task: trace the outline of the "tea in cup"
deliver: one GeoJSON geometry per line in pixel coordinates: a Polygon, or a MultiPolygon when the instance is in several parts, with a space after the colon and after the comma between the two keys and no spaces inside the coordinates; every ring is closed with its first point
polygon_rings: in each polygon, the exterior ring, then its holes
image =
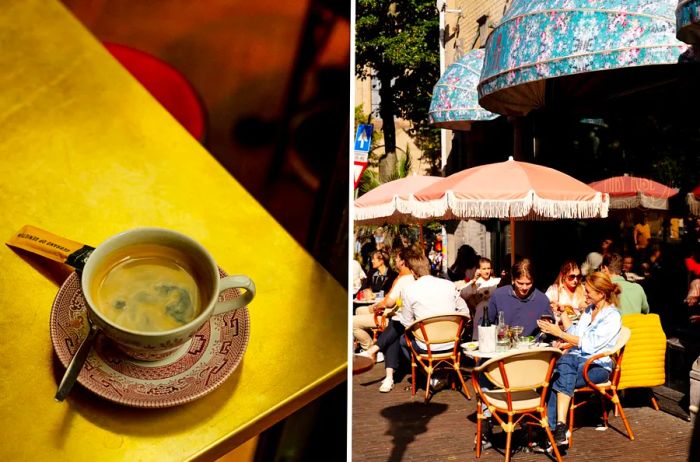
{"type": "Polygon", "coordinates": [[[81,283],[91,321],[126,354],[140,360],[158,360],[166,357],[190,339],[212,315],[247,306],[255,295],[255,284],[245,275],[230,276],[220,279],[217,265],[207,250],[196,241],[178,232],[160,228],[137,228],[113,236],[97,247],[88,258],[81,276],[81,283]],[[223,301],[218,300],[223,290],[237,288],[246,291],[237,297],[223,301]]]}

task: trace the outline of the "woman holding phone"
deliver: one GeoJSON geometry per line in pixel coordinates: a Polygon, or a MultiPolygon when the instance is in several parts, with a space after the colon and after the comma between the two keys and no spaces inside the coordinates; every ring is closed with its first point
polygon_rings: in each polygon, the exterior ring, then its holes
{"type": "MultiPolygon", "coordinates": [[[[537,323],[541,330],[572,345],[558,361],[552,377],[552,392],[548,401],[548,412],[549,422],[557,445],[568,445],[568,437],[566,421],[572,396],[575,388],[584,386],[583,367],[587,359],[596,354],[613,348],[621,331],[621,315],[618,306],[619,285],[612,282],[609,276],[602,272],[595,272],[587,278],[584,287],[588,306],[581,315],[578,324],[574,325],[566,312],[561,313],[561,327],[555,323],[551,323],[541,320],[537,323]]],[[[612,369],[612,361],[608,356],[593,362],[588,372],[589,377],[595,384],[607,381],[612,369]]]]}

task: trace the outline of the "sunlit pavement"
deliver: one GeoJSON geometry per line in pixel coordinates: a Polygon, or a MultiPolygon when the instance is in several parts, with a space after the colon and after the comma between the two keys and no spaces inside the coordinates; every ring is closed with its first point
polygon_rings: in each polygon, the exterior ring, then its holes
{"type": "MultiPolygon", "coordinates": [[[[387,394],[378,391],[384,372],[383,364],[378,364],[370,371],[353,377],[352,426],[352,460],[357,462],[386,461],[457,461],[476,460],[474,451],[475,421],[475,401],[470,383],[471,402],[458,392],[447,388],[434,394],[428,405],[423,402],[423,379],[418,381],[418,390],[415,397],[411,396],[410,375],[406,376],[387,394]]],[[[692,423],[662,411],[656,411],[643,400],[625,398],[623,406],[635,436],[634,442],[627,438],[621,419],[610,414],[609,428],[603,432],[595,429],[599,408],[594,402],[589,410],[583,408],[577,412],[577,424],[586,425],[574,431],[574,446],[567,451],[563,459],[573,461],[686,461],[692,433],[692,423]]],[[[498,450],[498,429],[495,430],[496,448],[483,451],[480,461],[504,461],[502,449],[498,450]]],[[[541,461],[550,460],[545,454],[518,452],[513,454],[512,461],[541,461]]]]}

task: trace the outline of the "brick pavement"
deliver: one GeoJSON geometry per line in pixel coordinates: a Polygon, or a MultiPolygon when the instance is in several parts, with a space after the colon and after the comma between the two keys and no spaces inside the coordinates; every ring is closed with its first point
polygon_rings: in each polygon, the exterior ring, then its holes
{"type": "MultiPolygon", "coordinates": [[[[475,399],[468,401],[459,392],[448,389],[436,393],[428,404],[424,404],[420,386],[415,398],[411,397],[409,376],[403,378],[390,393],[382,394],[377,390],[384,375],[383,365],[379,364],[370,371],[353,377],[352,416],[352,460],[358,462],[466,461],[475,459],[473,442],[476,429],[474,417],[475,399]]],[[[569,461],[604,460],[609,461],[687,461],[692,431],[691,423],[662,411],[656,411],[645,403],[628,396],[622,401],[636,440],[630,441],[625,435],[621,419],[611,414],[607,431],[595,431],[595,404],[590,415],[585,410],[577,411],[577,423],[584,422],[589,425],[575,430],[574,445],[563,458],[569,461]]],[[[546,461],[551,459],[542,454],[520,452],[513,455],[512,461],[546,461]]],[[[502,453],[490,449],[483,452],[480,462],[504,461],[502,453]]]]}

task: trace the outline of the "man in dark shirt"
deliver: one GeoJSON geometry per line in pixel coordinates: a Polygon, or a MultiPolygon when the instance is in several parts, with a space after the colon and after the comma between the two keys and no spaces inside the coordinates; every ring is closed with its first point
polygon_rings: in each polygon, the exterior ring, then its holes
{"type": "MultiPolygon", "coordinates": [[[[522,259],[513,265],[510,272],[511,284],[500,287],[492,293],[485,314],[492,324],[496,324],[499,310],[504,313],[504,323],[510,326],[523,326],[522,336],[534,335],[540,332],[537,321],[543,315],[547,314],[554,320],[549,300],[544,294],[533,286],[534,281],[531,263],[529,259],[522,259]]],[[[491,413],[482,402],[483,415],[488,418],[484,421],[484,429],[482,433],[482,447],[486,448],[491,447],[492,426],[491,413]]],[[[488,389],[493,385],[481,375],[479,381],[481,387],[488,389]]],[[[480,323],[482,314],[477,312],[475,322],[480,323]]]]}
{"type": "Polygon", "coordinates": [[[496,323],[499,311],[503,311],[505,324],[512,326],[523,326],[523,336],[535,335],[540,331],[536,321],[543,315],[550,315],[554,319],[548,298],[540,291],[533,286],[532,266],[529,259],[522,259],[511,268],[511,285],[500,287],[494,291],[489,301],[487,312],[488,318],[492,323],[496,323]]]}

